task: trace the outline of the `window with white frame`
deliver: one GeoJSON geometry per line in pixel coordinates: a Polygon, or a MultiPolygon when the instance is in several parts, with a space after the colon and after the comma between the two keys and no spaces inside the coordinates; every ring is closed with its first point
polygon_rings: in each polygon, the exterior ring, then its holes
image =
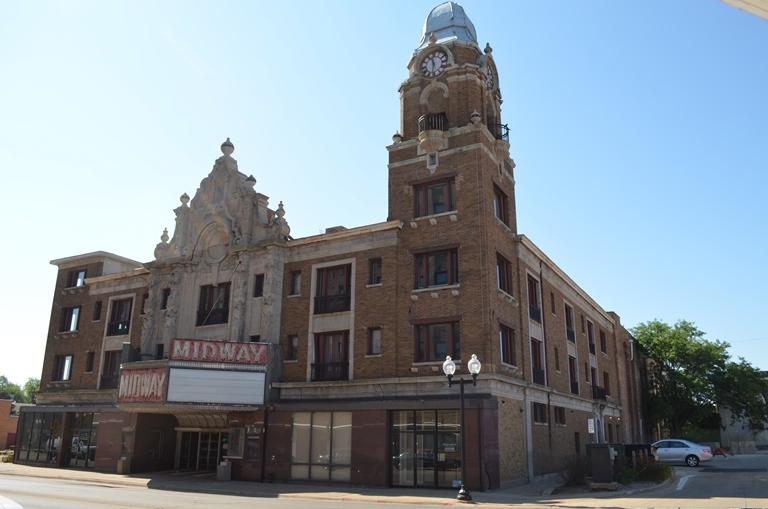
{"type": "Polygon", "coordinates": [[[515,331],[512,329],[503,325],[500,325],[499,330],[501,353],[501,359],[503,363],[511,365],[516,365],[515,350],[514,346],[515,336],[515,331]]]}

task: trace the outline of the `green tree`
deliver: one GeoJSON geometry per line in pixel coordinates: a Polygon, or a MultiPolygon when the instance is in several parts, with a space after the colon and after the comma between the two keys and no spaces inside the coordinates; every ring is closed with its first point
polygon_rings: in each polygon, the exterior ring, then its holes
{"type": "Polygon", "coordinates": [[[9,381],[4,375],[0,375],[0,399],[10,399],[16,402],[24,403],[24,395],[22,389],[16,384],[9,381]]]}
{"type": "Polygon", "coordinates": [[[704,339],[704,333],[692,323],[682,320],[673,326],[657,320],[639,324],[632,331],[634,337],[653,359],[648,366],[646,393],[648,419],[653,423],[659,423],[668,428],[672,436],[679,436],[684,426],[695,426],[708,421],[718,406],[729,408],[737,419],[741,417],[756,420],[768,420],[768,409],[762,395],[766,392],[766,381],[761,378],[761,372],[742,359],[737,363],[732,362],[727,351],[729,344],[718,340],[713,342],[704,339]]]}
{"type": "Polygon", "coordinates": [[[30,377],[27,381],[22,388],[22,391],[25,399],[24,403],[36,403],[36,396],[39,391],[40,387],[40,379],[30,377]]]}
{"type": "Polygon", "coordinates": [[[744,419],[751,421],[753,425],[758,425],[760,429],[764,429],[763,422],[768,421],[768,406],[765,398],[768,393],[768,382],[761,371],[754,367],[743,358],[739,358],[739,362],[729,362],[723,370],[717,370],[712,373],[712,382],[715,388],[717,402],[719,406],[728,408],[733,414],[733,420],[744,419]]]}

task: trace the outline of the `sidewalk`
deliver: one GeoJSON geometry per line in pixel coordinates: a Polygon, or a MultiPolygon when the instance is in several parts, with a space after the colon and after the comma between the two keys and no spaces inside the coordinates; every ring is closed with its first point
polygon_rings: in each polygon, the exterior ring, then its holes
{"type": "MultiPolygon", "coordinates": [[[[52,468],[0,463],[0,475],[43,478],[72,481],[111,486],[130,486],[138,488],[265,498],[296,498],[353,502],[406,504],[411,505],[464,505],[456,499],[457,490],[448,490],[397,488],[381,488],[292,483],[263,483],[236,481],[217,481],[213,475],[161,473],[122,475],[63,468],[52,468]]],[[[539,505],[543,502],[548,505],[556,505],[567,500],[578,499],[581,506],[590,506],[589,500],[619,498],[627,495],[626,489],[613,492],[594,492],[565,496],[551,495],[552,490],[561,484],[558,479],[554,478],[501,490],[485,492],[472,492],[473,502],[486,505],[495,504],[539,505]]]]}

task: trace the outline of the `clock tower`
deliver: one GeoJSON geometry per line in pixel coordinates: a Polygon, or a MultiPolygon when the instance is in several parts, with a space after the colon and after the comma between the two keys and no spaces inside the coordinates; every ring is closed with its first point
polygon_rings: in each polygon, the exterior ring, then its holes
{"type": "MultiPolygon", "coordinates": [[[[518,291],[512,288],[516,265],[516,224],[513,169],[515,165],[510,157],[508,127],[501,122],[501,96],[497,71],[491,46],[480,47],[474,26],[459,3],[446,2],[433,9],[424,23],[421,39],[408,64],[409,76],[400,86],[401,124],[389,148],[389,219],[403,221],[400,246],[408,251],[402,255],[401,274],[414,274],[413,290],[405,312],[412,325],[428,321],[461,325],[453,330],[462,340],[453,342],[451,357],[467,361],[473,352],[491,369],[500,364],[499,323],[519,324],[518,291]]],[[[416,361],[437,362],[440,353],[416,352],[416,361]]]]}

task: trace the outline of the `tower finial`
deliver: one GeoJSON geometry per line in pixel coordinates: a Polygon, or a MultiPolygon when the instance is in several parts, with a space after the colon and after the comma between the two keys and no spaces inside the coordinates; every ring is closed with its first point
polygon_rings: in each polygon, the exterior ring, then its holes
{"type": "Polygon", "coordinates": [[[231,142],[229,136],[221,146],[221,150],[224,155],[229,156],[233,153],[234,149],[234,145],[231,142]]]}
{"type": "Polygon", "coordinates": [[[484,51],[485,54],[489,55],[491,54],[493,50],[489,43],[487,43],[485,48],[484,51]]]}

